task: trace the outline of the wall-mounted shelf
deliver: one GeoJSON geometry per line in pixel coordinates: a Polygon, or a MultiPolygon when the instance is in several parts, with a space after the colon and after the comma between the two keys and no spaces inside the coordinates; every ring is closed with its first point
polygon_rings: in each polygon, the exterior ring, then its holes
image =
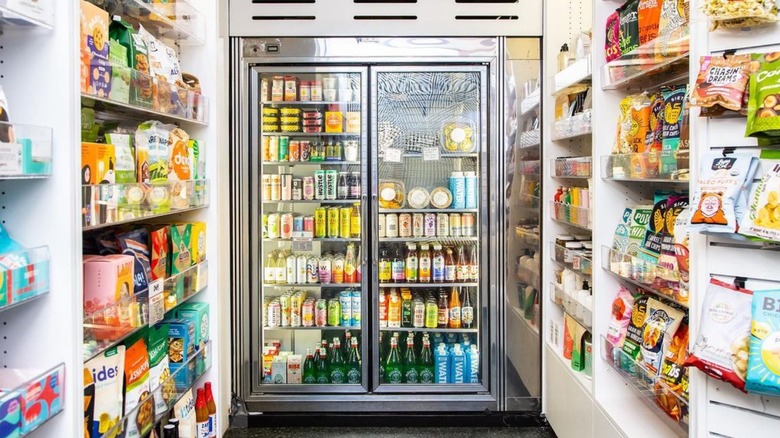
{"type": "Polygon", "coordinates": [[[662,266],[657,262],[653,262],[649,260],[644,260],[637,256],[623,253],[607,246],[602,246],[602,268],[610,274],[643,290],[687,308],[688,304],[689,293],[686,282],[681,281],[681,272],[662,266]]]}
{"type": "Polygon", "coordinates": [[[612,154],[601,157],[602,179],[609,180],[631,182],[648,182],[685,185],[689,184],[689,162],[687,150],[684,155],[681,151],[656,151],[630,154],[612,154]]]}
{"type": "Polygon", "coordinates": [[[106,9],[111,14],[120,14],[128,21],[142,25],[151,33],[161,39],[172,41],[178,44],[193,45],[199,45],[205,43],[206,33],[206,17],[186,0],[178,0],[174,2],[150,2],[143,0],[121,0],[109,3],[114,9],[108,6],[105,1],[95,0],[88,1],[106,9]]]}
{"type": "Polygon", "coordinates": [[[4,6],[0,6],[0,25],[4,30],[6,27],[33,28],[38,28],[50,30],[54,29],[53,22],[53,10],[54,6],[53,1],[49,6],[48,12],[41,7],[40,11],[34,9],[35,2],[30,2],[33,6],[28,6],[25,2],[14,7],[4,6]]]}
{"type": "Polygon", "coordinates": [[[6,368],[0,369],[0,412],[4,412],[2,437],[23,437],[28,436],[61,412],[64,408],[65,363],[62,363],[44,372],[40,370],[6,368]]]}
{"type": "Polygon", "coordinates": [[[0,153],[3,158],[0,162],[0,180],[11,179],[32,179],[48,177],[52,172],[52,154],[53,132],[51,128],[45,127],[12,123],[0,122],[0,153]]]}
{"type": "Polygon", "coordinates": [[[586,111],[567,118],[555,121],[551,136],[553,141],[557,141],[573,139],[581,137],[589,136],[592,134],[591,115],[591,110],[586,111]]]}
{"type": "Polygon", "coordinates": [[[591,213],[590,209],[581,207],[574,206],[557,202],[551,201],[551,205],[552,219],[560,223],[585,230],[591,231],[591,221],[590,217],[591,213]]]}
{"type": "Polygon", "coordinates": [[[602,73],[602,90],[655,89],[664,85],[687,82],[688,74],[688,63],[689,41],[688,29],[686,25],[685,31],[673,36],[660,37],[639,47],[634,51],[604,65],[602,73]]]}
{"type": "Polygon", "coordinates": [[[555,96],[565,93],[573,87],[578,86],[589,86],[592,75],[592,64],[590,55],[573,63],[563,70],[555,74],[553,80],[554,87],[552,95],[555,96]]]}
{"type": "Polygon", "coordinates": [[[0,287],[4,292],[0,297],[0,312],[16,307],[37,299],[50,292],[50,255],[48,246],[43,246],[0,255],[4,267],[0,268],[0,287]]]}

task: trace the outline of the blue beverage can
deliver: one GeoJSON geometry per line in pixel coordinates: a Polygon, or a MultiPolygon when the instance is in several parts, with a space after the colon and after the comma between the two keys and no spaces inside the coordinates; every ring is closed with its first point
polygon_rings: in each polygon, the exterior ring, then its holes
{"type": "Polygon", "coordinates": [[[300,232],[304,230],[304,217],[302,216],[295,216],[293,219],[293,231],[300,232]]]}
{"type": "Polygon", "coordinates": [[[352,316],[351,321],[351,326],[356,327],[360,327],[362,318],[361,311],[361,290],[353,290],[351,293],[352,316]]]}
{"type": "Polygon", "coordinates": [[[339,294],[339,299],[341,310],[340,326],[351,326],[352,310],[352,299],[350,291],[341,291],[339,294]]]}

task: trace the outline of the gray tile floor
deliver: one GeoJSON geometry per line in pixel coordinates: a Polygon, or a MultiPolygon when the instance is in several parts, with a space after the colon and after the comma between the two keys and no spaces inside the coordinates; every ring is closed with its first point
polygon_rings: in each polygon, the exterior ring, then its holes
{"type": "Polygon", "coordinates": [[[555,438],[554,434],[547,429],[533,428],[498,427],[494,428],[479,427],[471,428],[337,428],[328,428],[291,427],[287,428],[258,428],[242,430],[229,430],[225,438],[325,438],[329,437],[348,438],[395,438],[399,437],[464,438],[503,437],[522,438],[555,438]]]}

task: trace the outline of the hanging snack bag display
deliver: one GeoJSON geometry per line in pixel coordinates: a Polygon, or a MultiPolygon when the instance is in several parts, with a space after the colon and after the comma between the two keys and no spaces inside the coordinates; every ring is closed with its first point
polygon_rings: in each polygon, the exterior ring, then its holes
{"type": "Polygon", "coordinates": [[[647,306],[647,317],[642,332],[642,338],[641,351],[642,363],[646,371],[650,373],[647,377],[652,381],[660,372],[661,364],[671,342],[681,323],[684,316],[684,312],[661,302],[654,298],[649,298],[647,306]]]}
{"type": "Polygon", "coordinates": [[[780,396],[780,290],[769,290],[765,291],[755,291],[753,296],[752,327],[750,341],[746,387],[746,391],[775,396],[780,396]]]}
{"type": "Polygon", "coordinates": [[[690,97],[690,105],[706,108],[711,108],[716,106],[733,111],[741,111],[743,98],[747,87],[751,59],[749,55],[735,55],[726,57],[722,56],[701,56],[700,61],[700,68],[695,87],[690,97]]]}
{"type": "Polygon", "coordinates": [[[620,16],[617,10],[607,18],[606,23],[605,53],[607,62],[620,58],[621,54],[620,45],[620,16]]]}
{"type": "Polygon", "coordinates": [[[758,162],[757,158],[751,154],[742,153],[725,156],[715,153],[705,154],[702,160],[699,177],[690,204],[692,209],[689,230],[694,231],[716,233],[735,233],[738,228],[738,213],[735,208],[740,199],[744,185],[752,181],[758,162]]]}
{"type": "Polygon", "coordinates": [[[751,314],[752,292],[715,279],[711,279],[704,300],[698,335],[690,356],[686,359],[685,366],[694,366],[713,378],[724,381],[743,391],[745,390],[745,381],[748,365],[748,352],[751,329],[751,314]]]}
{"type": "Polygon", "coordinates": [[[615,348],[622,348],[626,335],[626,331],[631,319],[634,298],[627,289],[621,287],[617,295],[612,304],[611,319],[607,334],[607,339],[615,348]]]}
{"type": "Polygon", "coordinates": [[[738,29],[769,24],[777,22],[778,18],[778,8],[775,0],[704,0],[702,8],[703,13],[711,19],[711,31],[720,28],[734,28],[738,29]]]}
{"type": "Polygon", "coordinates": [[[746,136],[774,139],[780,138],[780,73],[780,52],[752,54],[752,59],[756,72],[750,76],[750,84],[746,136]]]}
{"type": "Polygon", "coordinates": [[[630,0],[618,9],[620,24],[620,36],[619,41],[621,56],[629,54],[638,48],[640,41],[638,15],[638,0],[630,0]]]}
{"type": "Polygon", "coordinates": [[[655,386],[658,404],[669,416],[676,420],[680,420],[687,417],[687,404],[681,403],[679,397],[687,402],[688,396],[688,382],[687,369],[684,365],[688,352],[689,331],[686,317],[675,334],[664,355],[661,369],[660,380],[655,386]]]}

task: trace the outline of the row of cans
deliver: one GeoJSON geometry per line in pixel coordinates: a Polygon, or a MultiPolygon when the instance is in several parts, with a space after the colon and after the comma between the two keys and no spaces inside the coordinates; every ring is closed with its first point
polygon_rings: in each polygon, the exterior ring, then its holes
{"type": "Polygon", "coordinates": [[[359,205],[352,207],[320,207],[316,209],[314,215],[300,215],[292,213],[276,213],[262,214],[262,229],[264,238],[273,239],[291,239],[294,233],[303,232],[312,233],[309,235],[319,238],[358,238],[361,234],[362,225],[359,205]]]}
{"type": "Polygon", "coordinates": [[[291,140],[289,136],[262,136],[262,153],[264,162],[296,162],[300,161],[304,162],[311,161],[312,145],[310,141],[298,140],[291,140]]]}
{"type": "Polygon", "coordinates": [[[460,214],[456,213],[447,214],[443,213],[429,213],[425,214],[419,213],[410,214],[406,213],[398,214],[379,214],[378,229],[380,238],[413,237],[474,237],[476,233],[476,224],[475,215],[471,213],[460,214]]]}
{"type": "Polygon", "coordinates": [[[307,297],[306,291],[291,290],[278,297],[272,299],[266,298],[263,302],[263,320],[268,328],[283,327],[360,327],[362,319],[361,308],[361,291],[348,289],[338,293],[337,297],[329,299],[307,297]]]}
{"type": "Polygon", "coordinates": [[[296,254],[282,251],[278,253],[272,252],[269,256],[263,271],[263,280],[265,284],[330,284],[359,283],[362,279],[362,270],[356,261],[360,254],[354,255],[354,248],[350,255],[349,246],[347,256],[339,253],[333,255],[327,253],[320,257],[314,255],[296,254]]]}
{"type": "Polygon", "coordinates": [[[307,176],[299,178],[290,173],[274,174],[262,174],[262,200],[269,201],[324,200],[334,200],[359,199],[361,194],[361,178],[359,172],[341,172],[334,170],[316,170],[313,176],[307,176]]]}

